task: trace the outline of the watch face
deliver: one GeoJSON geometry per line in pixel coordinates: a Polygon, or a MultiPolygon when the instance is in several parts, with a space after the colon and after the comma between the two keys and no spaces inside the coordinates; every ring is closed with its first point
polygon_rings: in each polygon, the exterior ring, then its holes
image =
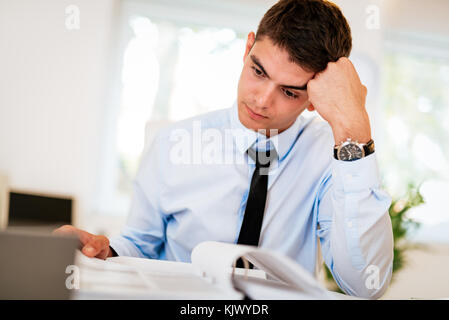
{"type": "Polygon", "coordinates": [[[363,157],[363,150],[356,144],[352,143],[348,143],[348,144],[342,146],[339,151],[338,154],[339,159],[345,161],[351,161],[359,159],[363,157]]]}

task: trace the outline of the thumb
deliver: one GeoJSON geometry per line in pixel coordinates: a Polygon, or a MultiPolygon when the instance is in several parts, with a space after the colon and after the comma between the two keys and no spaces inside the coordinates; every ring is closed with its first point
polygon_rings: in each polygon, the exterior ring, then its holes
{"type": "Polygon", "coordinates": [[[96,256],[102,251],[103,247],[101,241],[100,242],[97,236],[92,235],[88,241],[87,241],[82,249],[82,253],[89,257],[94,257],[96,256]]]}
{"type": "Polygon", "coordinates": [[[89,257],[94,257],[102,250],[100,250],[94,245],[93,241],[89,242],[81,249],[82,253],[89,257]]]}
{"type": "Polygon", "coordinates": [[[102,259],[106,258],[107,253],[105,249],[109,249],[109,241],[106,237],[102,236],[92,236],[89,241],[85,244],[81,251],[82,251],[82,253],[89,257],[98,257],[102,259]]]}

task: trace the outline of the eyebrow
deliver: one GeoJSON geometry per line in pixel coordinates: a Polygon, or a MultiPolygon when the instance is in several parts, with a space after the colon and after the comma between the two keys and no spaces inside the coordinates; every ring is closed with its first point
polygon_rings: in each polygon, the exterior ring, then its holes
{"type": "MultiPolygon", "coordinates": [[[[254,64],[256,64],[269,79],[270,77],[267,72],[266,72],[259,59],[254,55],[250,55],[250,57],[254,64]]],[[[307,82],[305,85],[301,86],[283,85],[281,85],[282,87],[295,90],[307,90],[307,82]]]]}

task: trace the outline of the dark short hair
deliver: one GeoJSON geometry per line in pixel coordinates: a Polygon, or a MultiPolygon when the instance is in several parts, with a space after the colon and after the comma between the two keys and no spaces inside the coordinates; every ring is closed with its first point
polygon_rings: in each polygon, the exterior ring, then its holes
{"type": "Polygon", "coordinates": [[[351,30],[346,20],[338,6],[328,1],[322,0],[280,0],[267,11],[260,22],[256,35],[256,41],[268,36],[274,44],[288,52],[291,61],[299,65],[308,71],[315,72],[319,72],[324,70],[329,62],[334,62],[343,57],[349,57],[352,46],[351,30]]]}

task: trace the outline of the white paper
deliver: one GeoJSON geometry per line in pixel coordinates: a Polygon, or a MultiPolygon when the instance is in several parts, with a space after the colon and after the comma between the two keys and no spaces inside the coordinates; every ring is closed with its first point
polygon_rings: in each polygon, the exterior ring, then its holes
{"type": "MultiPolygon", "coordinates": [[[[244,257],[272,278],[277,280],[279,283],[254,279],[249,279],[246,281],[240,277],[235,279],[244,284],[239,288],[244,291],[255,289],[256,292],[263,290],[268,293],[271,285],[273,288],[273,292],[283,292],[299,299],[299,297],[304,296],[322,299],[334,299],[325,288],[321,286],[317,280],[306,270],[290,258],[277,252],[252,246],[239,245],[209,241],[201,243],[192,251],[192,263],[207,276],[211,277],[221,284],[234,287],[237,284],[232,279],[231,275],[226,271],[239,257],[244,257]]],[[[263,295],[258,299],[265,299],[263,295]]]]}
{"type": "MultiPolygon", "coordinates": [[[[191,256],[192,264],[201,272],[203,276],[213,279],[218,285],[230,290],[234,288],[231,280],[232,276],[232,269],[234,262],[247,253],[253,251],[255,247],[243,245],[238,245],[227,243],[211,241],[207,241],[199,244],[193,249],[191,256]]],[[[265,274],[254,270],[248,270],[250,276],[261,277],[265,278],[265,274]]],[[[238,271],[240,273],[246,271],[238,271]]]]}
{"type": "Polygon", "coordinates": [[[306,270],[290,258],[286,256],[270,250],[250,246],[208,241],[197,245],[192,252],[191,257],[192,263],[187,263],[128,257],[116,257],[103,260],[86,257],[79,252],[76,260],[81,269],[82,290],[78,297],[90,298],[125,299],[129,298],[140,299],[242,299],[243,295],[240,290],[255,299],[338,299],[346,297],[334,295],[319,284],[317,280],[306,270]],[[234,262],[243,256],[260,270],[250,270],[233,268],[234,262]],[[272,280],[268,280],[266,275],[270,276],[272,280]]]}
{"type": "Polygon", "coordinates": [[[227,291],[218,287],[209,279],[201,277],[198,271],[189,263],[167,261],[129,257],[115,257],[104,260],[93,258],[88,258],[78,251],[75,264],[80,267],[80,289],[73,294],[73,299],[242,299],[242,294],[232,290],[227,291]]]}

